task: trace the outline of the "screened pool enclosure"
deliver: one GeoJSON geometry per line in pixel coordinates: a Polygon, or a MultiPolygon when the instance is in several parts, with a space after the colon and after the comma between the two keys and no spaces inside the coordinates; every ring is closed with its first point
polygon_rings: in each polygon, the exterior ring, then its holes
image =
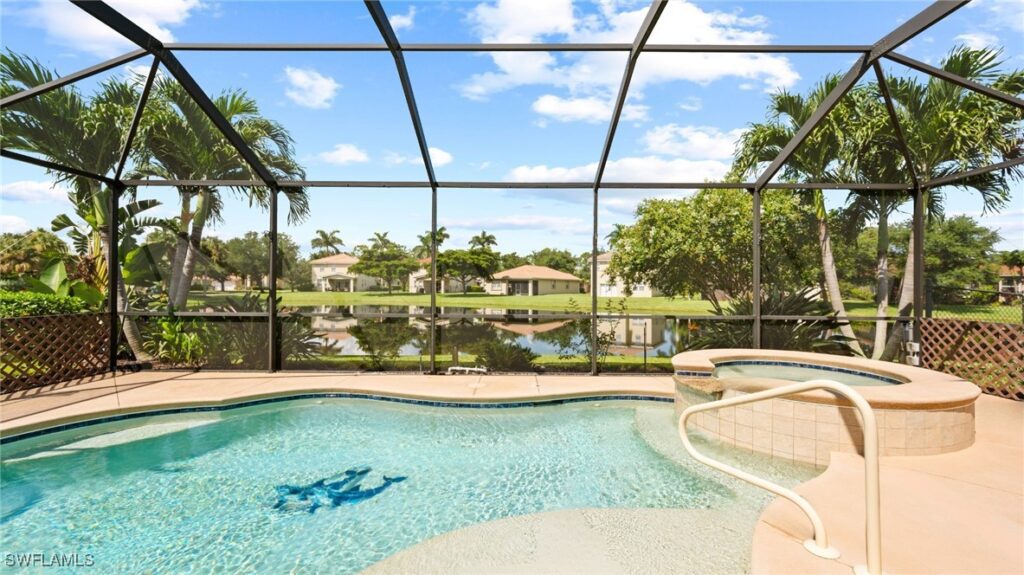
{"type": "MultiPolygon", "coordinates": [[[[906,55],[899,48],[969,3],[965,1],[935,1],[871,44],[672,44],[649,42],[669,2],[652,1],[631,43],[416,43],[400,41],[392,16],[379,1],[365,0],[365,8],[381,39],[371,43],[306,43],[306,36],[295,35],[293,43],[163,42],[105,2],[76,0],[71,3],[139,48],[82,70],[4,96],[0,105],[13,116],[29,113],[75,83],[136,63],[149,63],[136,77],[137,102],[119,141],[111,172],[93,173],[87,164],[60,163],[5,137],[2,157],[98,184],[92,198],[105,200],[104,260],[113,263],[105,277],[106,370],[136,361],[128,330],[151,333],[168,317],[188,322],[185,330],[219,329],[218,347],[243,347],[231,361],[202,363],[203,367],[278,371],[284,369],[404,369],[436,374],[459,362],[460,352],[483,357],[482,340],[531,342],[533,355],[552,355],[546,370],[586,373],[666,371],[668,357],[709,333],[728,332],[723,342],[755,348],[786,346],[789,339],[775,336],[795,326],[809,326],[823,340],[845,333],[869,347],[896,346],[891,361],[918,354],[931,297],[925,275],[929,246],[926,226],[931,191],[949,186],[956,195],[964,184],[995,174],[1003,185],[1017,177],[1024,157],[1020,152],[976,158],[969,164],[921,174],[907,115],[890,95],[891,65],[930,82],[940,82],[1014,112],[1019,126],[1024,100],[1015,95],[906,55]],[[654,172],[647,180],[608,176],[617,134],[632,118],[631,84],[650,58],[668,54],[711,59],[738,54],[832,57],[848,69],[831,82],[782,145],[758,150],[751,169],[732,173],[723,181],[671,181],[654,172]],[[443,73],[441,62],[424,59],[420,74],[411,74],[407,58],[506,54],[510,57],[575,53],[616,55],[625,63],[610,106],[610,121],[595,124],[604,137],[591,139],[593,175],[566,171],[562,181],[550,176],[476,181],[445,179],[434,144],[423,96],[437,110],[450,98],[431,79],[443,73]],[[305,179],[305,171],[278,158],[247,132],[252,126],[226,117],[223,101],[203,89],[186,64],[215,53],[259,58],[296,53],[327,55],[393,68],[399,87],[379,98],[401,104],[400,114],[380,119],[380,132],[389,132],[399,122],[412,131],[418,156],[394,161],[423,170],[415,179],[384,179],[407,169],[383,172],[380,179],[305,179]],[[722,239],[749,245],[735,262],[728,279],[708,276],[706,292],[721,295],[722,304],[698,313],[666,303],[630,309],[614,304],[600,257],[607,249],[609,200],[624,192],[656,199],[688,198],[702,189],[703,198],[742,193],[739,203],[748,224],[742,238],[734,234],[722,239]],[[503,215],[488,202],[494,192],[515,198],[567,197],[580,209],[590,241],[579,284],[558,306],[523,307],[523,300],[475,305],[468,300],[443,299],[465,290],[439,267],[447,202],[475,208],[479,229],[503,215]],[[341,197],[337,217],[344,221],[346,203],[356,204],[367,194],[390,195],[396,207],[415,204],[427,230],[419,277],[407,271],[395,284],[420,298],[369,306],[365,300],[304,306],[279,299],[289,272],[281,267],[282,235],[290,229],[289,210],[302,205],[316,210],[318,198],[341,197]],[[899,197],[909,207],[908,248],[902,256],[909,278],[892,277],[892,310],[866,302],[868,312],[845,316],[820,305],[792,308],[784,304],[795,289],[778,278],[798,266],[789,242],[765,239],[768,232],[786,238],[789,222],[766,216],[765,206],[792,196],[817,199],[825,207],[841,196],[877,206],[881,198],[899,197]],[[142,193],[197,199],[206,189],[235,189],[266,210],[265,250],[253,252],[263,267],[248,274],[251,282],[265,288],[229,300],[187,295],[178,305],[131,286],[141,269],[141,256],[125,258],[142,193]],[[839,120],[830,115],[859,84],[876,85],[901,162],[890,181],[792,178],[786,168],[839,120]],[[244,169],[166,179],[135,169],[133,158],[149,114],[156,114],[152,96],[160,83],[171,84],[198,115],[188,116],[192,129],[226,142],[244,169]],[[368,359],[346,364],[349,347],[368,359]],[[399,356],[416,357],[399,366],[392,360],[399,356]],[[617,366],[614,356],[635,358],[617,366]]],[[[313,291],[356,292],[357,277],[340,264],[324,263],[313,291]]],[[[822,302],[831,298],[818,271],[803,271],[811,300],[822,302]]],[[[235,276],[208,274],[213,290],[246,292],[247,286],[235,276]]],[[[554,280],[542,277],[513,293],[532,294],[554,280]]],[[[805,235],[816,251],[820,230],[810,226],[791,232],[805,235]]],[[[1019,302],[1010,308],[1008,323],[1021,323],[1019,302]]],[[[179,241],[200,245],[186,230],[177,232],[179,241]]],[[[480,289],[507,289],[485,277],[480,289]]],[[[344,133],[347,127],[323,125],[320,130],[344,133]]],[[[505,371],[524,371],[512,361],[505,371]]],[[[502,135],[477,133],[482,140],[502,135]]]]}

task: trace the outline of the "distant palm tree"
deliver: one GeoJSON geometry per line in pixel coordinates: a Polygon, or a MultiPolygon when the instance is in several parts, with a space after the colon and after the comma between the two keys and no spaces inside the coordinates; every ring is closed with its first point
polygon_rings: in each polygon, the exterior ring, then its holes
{"type": "Polygon", "coordinates": [[[487,249],[498,244],[495,236],[486,232],[485,230],[482,230],[480,234],[472,237],[469,242],[469,246],[472,248],[487,249]]]}
{"type": "MultiPolygon", "coordinates": [[[[431,233],[428,229],[424,234],[417,236],[420,243],[413,249],[413,256],[419,259],[428,258],[431,254],[431,233]]],[[[445,226],[442,226],[437,229],[435,236],[438,249],[446,240],[450,238],[450,235],[447,231],[445,226]]]]}
{"type": "Polygon", "coordinates": [[[379,248],[387,245],[393,242],[388,238],[388,232],[374,232],[373,237],[370,238],[371,247],[375,248],[379,248]]]}
{"type": "Polygon", "coordinates": [[[340,230],[333,230],[329,232],[318,229],[314,238],[310,242],[312,248],[328,255],[332,255],[339,254],[344,243],[340,236],[340,230]]]}

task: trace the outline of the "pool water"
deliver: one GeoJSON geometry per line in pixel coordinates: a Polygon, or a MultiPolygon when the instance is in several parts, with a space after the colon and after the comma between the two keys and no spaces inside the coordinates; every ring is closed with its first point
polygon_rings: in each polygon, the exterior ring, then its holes
{"type": "Polygon", "coordinates": [[[873,386],[894,385],[902,383],[898,380],[881,375],[842,368],[833,368],[829,366],[817,366],[809,364],[782,362],[738,361],[717,363],[712,375],[722,379],[749,378],[766,378],[798,382],[803,382],[818,379],[826,379],[853,386],[873,386]]]}
{"type": "MultiPolygon", "coordinates": [[[[654,415],[667,443],[673,432],[671,406],[646,402],[608,402],[502,409],[449,409],[345,399],[305,399],[213,412],[168,415],[86,427],[5,444],[0,474],[2,550],[6,553],[90,553],[97,573],[263,572],[354,573],[387,556],[430,537],[479,522],[547,510],[589,507],[666,508],[711,508],[735,506],[736,490],[695,465],[684,465],[654,449],[637,428],[638,411],[654,415]],[[371,467],[362,487],[373,488],[386,476],[408,478],[359,503],[322,507],[311,513],[305,508],[275,509],[277,485],[305,485],[359,466],[371,467]]],[[[736,544],[749,547],[749,538],[736,544]]]]}

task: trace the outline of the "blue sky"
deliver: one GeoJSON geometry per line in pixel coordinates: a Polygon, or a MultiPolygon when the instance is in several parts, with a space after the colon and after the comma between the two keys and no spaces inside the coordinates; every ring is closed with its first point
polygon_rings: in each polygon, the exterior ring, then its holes
{"type": "MultiPolygon", "coordinates": [[[[439,180],[584,181],[591,180],[626,57],[621,53],[551,54],[497,53],[407,53],[406,59],[439,180]]],[[[209,94],[241,87],[257,100],[264,114],[289,128],[309,179],[424,180],[424,172],[392,59],[388,53],[227,53],[181,52],[179,57],[209,94]]],[[[645,55],[641,57],[611,157],[605,181],[674,180],[699,181],[720,177],[728,168],[734,141],[748,124],[762,120],[769,92],[781,88],[802,92],[827,73],[847,70],[851,55],[645,55]]],[[[610,0],[598,4],[557,0],[506,2],[383,2],[401,42],[631,42],[648,4],[610,0]]],[[[926,6],[927,2],[686,2],[672,0],[652,35],[651,43],[871,43],[926,6]]],[[[381,42],[363,2],[213,2],[201,0],[163,0],[159,2],[109,2],[163,40],[182,42],[381,42]]],[[[590,249],[591,195],[588,191],[497,190],[440,190],[439,221],[453,234],[448,247],[459,247],[482,228],[497,235],[500,250],[524,253],[546,246],[583,251],[590,249]]],[[[3,48],[30,54],[64,75],[133,48],[66,1],[5,1],[2,6],[3,48]]],[[[430,225],[430,199],[428,190],[312,190],[313,214],[299,226],[281,226],[307,249],[315,229],[338,229],[349,247],[366,240],[374,231],[388,231],[393,238],[410,246],[430,225]]],[[[1024,2],[978,0],[910,42],[901,52],[934,64],[956,43],[1004,47],[1007,66],[1024,67],[1024,2]]],[[[44,225],[69,206],[42,170],[3,159],[0,226],[11,231],[44,225]]],[[[602,237],[616,223],[630,223],[632,209],[641,198],[681,196],[663,191],[611,191],[602,191],[599,216],[602,237]]],[[[1002,249],[1024,248],[1024,186],[1016,184],[1012,206],[984,222],[1002,231],[1002,249]]],[[[223,238],[266,228],[266,216],[240,199],[227,201],[225,220],[210,231],[223,238]]],[[[979,199],[950,191],[947,212],[979,214],[979,199]]],[[[175,214],[175,191],[147,189],[140,194],[165,200],[162,215],[175,214]]],[[[146,59],[80,84],[86,94],[103,78],[149,67],[146,59]]],[[[830,202],[837,206],[846,194],[833,193],[830,202]]],[[[911,71],[892,65],[891,73],[911,75],[911,71]]]]}

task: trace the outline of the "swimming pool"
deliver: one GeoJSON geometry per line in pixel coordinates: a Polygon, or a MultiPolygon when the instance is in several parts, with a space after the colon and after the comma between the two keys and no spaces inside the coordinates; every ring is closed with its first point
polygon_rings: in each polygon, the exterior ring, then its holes
{"type": "Polygon", "coordinates": [[[741,378],[766,378],[798,382],[803,382],[816,379],[827,379],[854,386],[866,386],[897,385],[903,382],[894,378],[869,372],[831,366],[781,361],[741,360],[716,363],[713,373],[714,376],[722,379],[741,378]]]}
{"type": "MultiPolygon", "coordinates": [[[[4,444],[2,470],[4,552],[89,553],[98,572],[176,573],[192,569],[215,572],[356,572],[395,552],[440,533],[493,519],[554,509],[587,507],[664,508],[743,508],[751,522],[766,499],[737,497],[737,487],[694,464],[686,465],[653,447],[643,428],[656,428],[667,445],[674,429],[671,406],[646,402],[607,402],[501,409],[448,409],[343,399],[289,401],[217,412],[175,414],[86,427],[4,444]],[[304,485],[362,466],[370,467],[362,487],[380,487],[383,476],[407,478],[356,504],[324,505],[310,514],[308,504],[292,501],[276,510],[278,485],[304,485]]],[[[749,538],[738,538],[736,548],[749,547],[749,538]]]]}

